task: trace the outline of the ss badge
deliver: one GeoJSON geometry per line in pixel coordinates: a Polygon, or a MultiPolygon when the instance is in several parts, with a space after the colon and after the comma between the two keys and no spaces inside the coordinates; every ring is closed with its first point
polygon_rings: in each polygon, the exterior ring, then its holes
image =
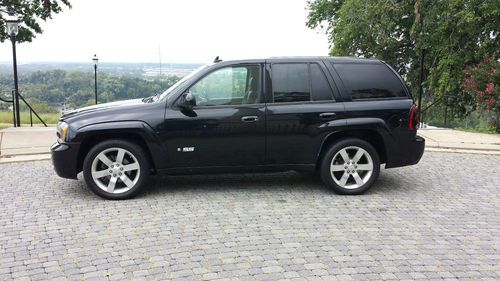
{"type": "MultiPolygon", "coordinates": [[[[182,150],[182,152],[194,152],[194,147],[183,147],[182,150]]],[[[177,148],[177,151],[180,152],[181,150],[181,148],[177,148]]]]}

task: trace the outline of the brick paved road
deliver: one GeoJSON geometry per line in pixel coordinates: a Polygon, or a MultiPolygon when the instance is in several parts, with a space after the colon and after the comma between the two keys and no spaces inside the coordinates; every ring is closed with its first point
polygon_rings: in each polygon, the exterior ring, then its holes
{"type": "Polygon", "coordinates": [[[427,153],[418,166],[383,171],[378,182],[368,194],[356,197],[338,196],[323,187],[319,181],[311,177],[292,172],[260,175],[202,176],[155,179],[148,191],[133,201],[104,201],[95,196],[79,181],[61,179],[54,175],[49,161],[0,165],[1,182],[0,245],[0,279],[34,279],[112,280],[133,279],[162,280],[168,278],[187,280],[233,279],[238,280],[275,280],[283,278],[300,280],[445,279],[498,280],[500,276],[500,157],[475,155],[427,153]]]}

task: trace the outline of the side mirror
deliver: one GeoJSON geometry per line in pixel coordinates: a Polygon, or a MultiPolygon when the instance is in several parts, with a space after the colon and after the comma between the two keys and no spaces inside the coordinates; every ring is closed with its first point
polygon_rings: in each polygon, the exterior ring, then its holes
{"type": "Polygon", "coordinates": [[[192,110],[195,105],[196,107],[196,99],[194,95],[189,92],[187,92],[183,94],[180,99],[178,105],[181,109],[188,110],[192,110]]]}

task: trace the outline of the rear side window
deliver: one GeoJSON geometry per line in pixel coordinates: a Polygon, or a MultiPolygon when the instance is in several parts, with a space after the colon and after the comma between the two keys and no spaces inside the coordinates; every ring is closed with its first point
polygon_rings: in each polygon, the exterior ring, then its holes
{"type": "Polygon", "coordinates": [[[353,100],[370,99],[407,97],[407,94],[403,85],[397,76],[384,64],[333,64],[348,91],[351,95],[353,100]]]}
{"type": "Polygon", "coordinates": [[[288,64],[272,64],[272,79],[274,102],[278,103],[283,102],[293,102],[310,101],[311,97],[310,88],[308,64],[304,63],[292,63],[288,64]]]}

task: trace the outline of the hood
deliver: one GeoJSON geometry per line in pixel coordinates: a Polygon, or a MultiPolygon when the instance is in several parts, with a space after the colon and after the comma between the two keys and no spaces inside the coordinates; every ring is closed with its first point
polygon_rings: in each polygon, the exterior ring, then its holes
{"type": "Polygon", "coordinates": [[[60,120],[68,123],[71,129],[76,129],[93,124],[109,122],[134,121],[143,121],[147,122],[151,117],[159,118],[163,120],[165,108],[165,102],[142,102],[142,99],[133,99],[124,101],[108,103],[81,108],[62,115],[60,120]]]}
{"type": "Polygon", "coordinates": [[[132,106],[140,104],[144,104],[142,100],[143,99],[131,99],[133,100],[128,100],[113,102],[106,103],[83,107],[63,113],[60,119],[62,120],[66,120],[66,119],[89,113],[97,112],[118,107],[122,107],[125,108],[129,106],[132,106]]]}
{"type": "MultiPolygon", "coordinates": [[[[81,128],[97,124],[123,122],[141,122],[150,126],[155,126],[155,127],[164,122],[166,106],[166,101],[144,102],[140,99],[133,99],[124,101],[108,103],[86,107],[71,111],[65,114],[59,119],[68,123],[70,135],[75,133],[81,128]]],[[[109,126],[109,128],[118,128],[119,124],[117,127],[109,126]]]]}

